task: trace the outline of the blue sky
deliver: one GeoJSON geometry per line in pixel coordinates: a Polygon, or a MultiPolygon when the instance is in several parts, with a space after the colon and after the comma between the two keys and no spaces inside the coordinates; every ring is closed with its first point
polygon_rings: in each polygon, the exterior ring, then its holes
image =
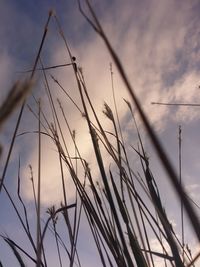
{"type": "MultiPolygon", "coordinates": [[[[126,0],[100,1],[94,0],[94,6],[106,33],[124,65],[125,69],[139,99],[150,120],[160,137],[173,163],[177,168],[178,160],[178,126],[182,124],[183,134],[183,175],[186,188],[196,202],[200,202],[199,193],[199,136],[199,107],[171,107],[151,105],[151,102],[192,103],[200,103],[199,77],[200,57],[200,45],[199,18],[200,5],[198,0],[189,1],[169,0],[158,1],[154,0],[126,0]]],[[[27,1],[1,0],[0,17],[0,100],[2,102],[14,81],[25,76],[17,72],[32,68],[50,8],[55,10],[71,48],[72,52],[76,57],[78,64],[82,67],[92,100],[101,119],[105,120],[102,111],[104,101],[113,106],[109,68],[111,59],[102,41],[88,24],[79,12],[76,1],[27,1]]],[[[10,191],[15,198],[17,168],[19,153],[21,160],[21,172],[23,183],[22,193],[31,210],[32,200],[28,165],[32,164],[34,173],[37,173],[37,138],[33,133],[17,139],[5,180],[10,191]]],[[[43,143],[44,152],[49,156],[45,158],[42,172],[44,177],[49,177],[42,182],[44,212],[48,206],[61,201],[59,192],[60,185],[55,178],[58,176],[57,158],[50,140],[44,138],[43,143]]],[[[54,96],[60,98],[69,117],[72,128],[76,130],[79,138],[78,142],[83,155],[88,159],[95,175],[98,175],[92,155],[88,131],[81,116],[69,102],[65,102],[63,95],[51,81],[54,96]]],[[[170,219],[178,225],[179,216],[177,212],[179,206],[160,166],[138,117],[138,123],[143,133],[145,145],[148,154],[161,191],[163,195],[163,201],[169,211],[170,219]]],[[[50,24],[42,55],[45,65],[51,65],[68,63],[69,59],[61,37],[59,35],[53,19],[50,24]]],[[[113,66],[115,86],[120,117],[124,127],[127,144],[135,144],[136,139],[132,131],[133,126],[122,98],[129,98],[126,90],[114,66],[113,66]]],[[[0,222],[0,232],[6,233],[15,238],[21,238],[20,228],[13,210],[3,191],[0,196],[0,210],[4,215],[0,222]]],[[[70,70],[60,69],[51,72],[69,91],[76,101],[80,102],[70,70]]],[[[18,111],[17,109],[8,122],[1,130],[0,141],[4,148],[1,165],[2,169],[18,111]]],[[[19,132],[36,130],[37,122],[26,107],[19,132]]],[[[36,83],[34,95],[43,97],[43,107],[49,116],[49,120],[52,120],[46,100],[41,76],[38,72],[35,78],[36,83]]],[[[1,240],[0,245],[0,258],[6,266],[14,266],[14,258],[5,244],[1,240]]],[[[96,261],[96,256],[89,260],[87,256],[92,253],[93,248],[88,247],[86,252],[81,240],[80,250],[86,266],[93,266],[93,260],[96,261]]],[[[195,241],[188,226],[186,226],[187,240],[191,240],[192,246],[196,249],[195,241]]],[[[69,200],[73,199],[73,185],[69,184],[69,200]]],[[[36,111],[36,107],[30,96],[28,102],[36,111]]],[[[83,222],[83,241],[86,237],[85,222],[83,222]]],[[[105,121],[103,126],[109,130],[109,122],[105,121]]],[[[22,242],[26,243],[22,234],[22,242]]]]}

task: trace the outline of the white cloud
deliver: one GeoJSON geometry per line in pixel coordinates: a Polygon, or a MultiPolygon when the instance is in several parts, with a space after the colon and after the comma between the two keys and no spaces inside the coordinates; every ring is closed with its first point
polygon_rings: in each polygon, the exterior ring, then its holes
{"type": "MultiPolygon", "coordinates": [[[[154,1],[150,4],[145,3],[148,8],[142,9],[140,5],[136,5],[133,9],[130,9],[130,3],[128,0],[122,8],[119,1],[117,5],[112,7],[112,13],[105,11],[101,20],[111,42],[117,50],[124,64],[131,81],[151,122],[155,124],[158,130],[164,130],[169,119],[180,121],[180,119],[190,121],[197,117],[197,113],[190,109],[186,112],[183,108],[177,109],[176,113],[172,114],[169,108],[165,107],[158,108],[151,105],[151,101],[191,101],[196,100],[196,85],[198,81],[198,75],[196,71],[188,69],[185,73],[177,74],[180,68],[181,62],[177,55],[179,51],[192,50],[193,45],[185,44],[185,39],[192,24],[189,20],[191,14],[190,5],[186,2],[177,9],[178,2],[172,1],[161,3],[154,1]],[[166,85],[171,78],[170,87],[166,85]],[[140,16],[135,17],[138,11],[140,16]]],[[[83,67],[86,82],[94,107],[103,123],[105,129],[109,129],[109,122],[102,113],[102,109],[104,100],[113,108],[113,102],[109,69],[110,57],[104,45],[98,36],[94,32],[90,31],[88,37],[83,39],[72,47],[72,52],[77,58],[77,63],[83,67]]],[[[60,98],[65,111],[70,121],[70,126],[78,132],[79,144],[82,155],[86,157],[93,167],[95,166],[91,152],[90,138],[88,136],[88,131],[85,121],[56,85],[50,81],[51,88],[54,96],[60,98]]],[[[61,84],[81,107],[80,99],[75,80],[69,68],[52,72],[61,84]]],[[[53,51],[49,60],[52,65],[70,61],[63,42],[55,39],[48,48],[50,52],[53,47],[53,51]]],[[[115,87],[117,98],[117,105],[119,113],[122,119],[126,114],[127,108],[124,104],[122,98],[128,98],[126,90],[115,68],[113,66],[115,87]]],[[[48,159],[50,168],[44,176],[51,177],[46,182],[45,188],[51,191],[56,188],[55,179],[58,170],[52,162],[56,159],[48,153],[48,159]],[[54,181],[48,185],[48,181],[54,181]]],[[[37,152],[33,150],[29,160],[35,162],[37,152]]],[[[64,120],[61,118],[61,125],[64,125],[64,120]]],[[[78,29],[82,28],[79,20],[78,29]]],[[[55,34],[50,30],[48,35],[55,34]]],[[[49,193],[44,193],[47,197],[49,193]]],[[[75,35],[79,35],[78,31],[75,35]]],[[[189,56],[187,53],[187,61],[189,56]]]]}

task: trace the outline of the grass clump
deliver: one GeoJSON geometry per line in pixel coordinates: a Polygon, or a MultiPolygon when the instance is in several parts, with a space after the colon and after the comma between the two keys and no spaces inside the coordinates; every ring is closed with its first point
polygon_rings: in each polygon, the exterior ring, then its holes
{"type": "Polygon", "coordinates": [[[111,126],[109,132],[104,129],[90,97],[83,73],[71,52],[60,23],[56,15],[50,12],[31,74],[31,81],[36,70],[42,72],[45,90],[52,115],[53,123],[47,116],[40,101],[34,98],[38,111],[34,112],[31,107],[29,108],[38,121],[38,128],[34,133],[38,135],[38,176],[34,178],[30,167],[36,222],[32,230],[30,226],[29,211],[20,194],[20,159],[18,169],[18,199],[23,208],[23,213],[11,196],[4,182],[6,172],[10,157],[17,134],[23,111],[26,104],[24,96],[31,86],[31,82],[22,83],[19,97],[15,92],[19,85],[15,84],[7,100],[11,106],[6,105],[6,112],[3,104],[0,119],[0,123],[4,121],[15,106],[12,102],[14,92],[14,102],[23,102],[14,133],[1,180],[1,185],[13,207],[31,247],[31,251],[28,251],[8,236],[2,235],[3,240],[7,243],[13,252],[20,266],[25,266],[24,258],[38,266],[49,266],[45,239],[52,235],[55,240],[55,248],[58,259],[58,266],[63,266],[67,264],[71,267],[75,265],[82,266],[78,245],[82,220],[87,222],[93,241],[102,266],[120,266],[127,267],[136,266],[140,267],[155,266],[156,258],[160,259],[164,266],[184,267],[194,265],[194,260],[184,244],[180,241],[171,224],[162,203],[162,199],[154,176],[150,167],[150,162],[146,154],[140,132],[133,111],[133,105],[138,112],[155,149],[168,175],[169,180],[186,211],[197,238],[200,239],[200,226],[198,217],[191,204],[159,140],[141,106],[129,82],[123,67],[118,57],[105,34],[89,1],[85,1],[93,21],[85,14],[79,1],[79,10],[104,41],[108,49],[130,95],[130,101],[124,100],[134,124],[132,131],[137,133],[138,141],[138,148],[132,146],[131,155],[123,136],[124,134],[120,122],[115,95],[112,66],[111,71],[112,88],[114,103],[114,112],[106,102],[103,111],[111,126]],[[58,208],[54,205],[47,209],[45,221],[42,220],[41,209],[41,172],[42,136],[51,139],[57,154],[60,168],[60,176],[62,187],[61,194],[63,201],[58,208]],[[89,164],[83,157],[79,149],[75,131],[71,129],[67,115],[60,101],[51,91],[50,81],[54,80],[56,87],[62,90],[66,97],[83,117],[87,125],[99,178],[95,177],[90,169],[89,164]],[[45,67],[41,58],[41,53],[47,33],[49,21],[54,18],[67,52],[70,63],[45,67]],[[62,84],[53,75],[49,75],[48,71],[58,67],[70,67],[73,71],[73,75],[79,94],[81,105],[77,104],[67,92],[62,84]],[[73,182],[75,190],[72,203],[67,199],[65,175],[66,168],[68,177],[73,182]],[[133,157],[137,157],[141,165],[141,173],[131,167],[131,161],[133,157]],[[67,242],[59,232],[59,221],[63,224],[67,233],[67,242]],[[151,243],[152,238],[159,243],[159,251],[155,251],[151,243]],[[70,153],[68,143],[73,144],[74,154],[70,153]],[[69,134],[67,138],[63,127],[67,127],[69,134]],[[33,232],[36,232],[36,241],[33,236],[33,232]],[[109,157],[109,164],[106,162],[109,157]]]}

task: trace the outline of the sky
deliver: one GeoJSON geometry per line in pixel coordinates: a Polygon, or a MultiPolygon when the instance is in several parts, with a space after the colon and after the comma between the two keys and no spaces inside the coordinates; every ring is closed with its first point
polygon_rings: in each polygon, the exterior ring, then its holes
{"type": "MultiPolygon", "coordinates": [[[[190,195],[196,202],[200,204],[199,189],[199,173],[200,169],[199,160],[200,153],[198,144],[199,140],[199,107],[185,107],[152,105],[152,102],[177,103],[200,103],[199,75],[200,63],[200,44],[199,17],[200,5],[198,0],[189,1],[169,0],[158,1],[154,0],[118,0],[106,1],[93,0],[93,6],[108,37],[119,57],[140,102],[161,140],[174,166],[178,171],[178,126],[182,126],[182,169],[184,186],[190,195]]],[[[110,74],[110,62],[113,68],[117,105],[127,144],[136,144],[136,138],[127,108],[122,98],[130,99],[125,87],[115,66],[103,42],[80,13],[76,1],[50,1],[1,0],[0,18],[0,104],[4,100],[14,82],[19,79],[25,79],[29,75],[20,72],[32,68],[43,33],[49,10],[53,10],[58,17],[72,53],[76,58],[77,64],[82,68],[89,93],[98,114],[104,125],[105,129],[110,129],[109,122],[102,113],[104,100],[113,108],[112,88],[110,74]]],[[[32,165],[34,176],[37,172],[37,134],[32,133],[19,136],[16,140],[6,177],[5,183],[12,195],[16,199],[17,174],[18,164],[20,155],[22,187],[22,196],[30,207],[30,216],[34,221],[34,215],[31,209],[33,202],[30,180],[30,171],[28,165],[32,165]]],[[[61,185],[57,178],[59,166],[56,153],[52,143],[48,138],[42,138],[43,151],[42,178],[42,200],[43,210],[55,203],[59,205],[61,185]]],[[[175,224],[175,229],[179,232],[180,217],[178,213],[180,206],[170,186],[155,154],[149,139],[144,130],[139,118],[136,113],[137,121],[144,138],[145,149],[150,158],[152,170],[155,174],[160,191],[171,221],[175,224]]],[[[50,80],[53,97],[59,98],[68,116],[71,128],[76,130],[79,148],[82,154],[88,161],[95,176],[99,176],[91,149],[91,144],[86,125],[80,113],[65,97],[62,91],[50,80]]],[[[42,60],[45,66],[49,66],[69,63],[69,57],[54,20],[52,19],[49,25],[47,35],[41,55],[42,60]]],[[[0,221],[0,231],[27,244],[13,210],[3,190],[0,195],[0,209],[2,215],[0,221]]],[[[53,70],[49,72],[64,86],[76,102],[80,105],[80,100],[70,68],[66,67],[53,70]]],[[[3,147],[3,154],[1,160],[2,171],[19,109],[18,108],[1,130],[0,141],[3,147]]],[[[42,107],[51,122],[52,118],[45,94],[43,78],[41,72],[37,72],[35,76],[35,84],[33,88],[33,94],[42,101],[42,107]]],[[[18,133],[37,131],[37,121],[26,105],[18,133]]],[[[98,260],[91,246],[86,252],[84,245],[80,240],[80,249],[83,260],[85,266],[91,266],[98,260]],[[93,256],[88,259],[88,254],[93,256]]],[[[6,245],[0,240],[0,259],[5,266],[14,266],[14,258],[6,245]]],[[[190,226],[186,223],[186,240],[191,242],[192,247],[197,250],[196,242],[190,230],[190,226]]],[[[73,198],[73,185],[68,180],[68,193],[69,203],[73,198]]],[[[38,108],[30,95],[27,102],[36,113],[38,108]]],[[[83,241],[89,234],[86,230],[86,222],[82,222],[83,241]]],[[[49,256],[53,267],[58,262],[53,262],[53,255],[49,246],[49,256]]],[[[74,149],[72,143],[68,143],[71,154],[74,149]]],[[[63,125],[65,121],[60,117],[63,125]]]]}

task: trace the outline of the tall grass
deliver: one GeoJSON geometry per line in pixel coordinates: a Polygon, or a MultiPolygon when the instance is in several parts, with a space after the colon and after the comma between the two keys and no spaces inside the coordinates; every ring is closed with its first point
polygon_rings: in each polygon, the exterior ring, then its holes
{"type": "MultiPolygon", "coordinates": [[[[35,213],[35,229],[30,229],[29,211],[20,194],[21,181],[20,176],[20,159],[18,170],[18,199],[23,208],[23,212],[14,201],[4,182],[6,172],[10,157],[17,134],[23,111],[26,103],[24,98],[13,136],[1,181],[1,187],[6,193],[22,226],[24,233],[27,237],[32,248],[31,252],[21,246],[19,240],[13,240],[8,236],[2,235],[3,240],[10,246],[20,266],[25,266],[24,258],[37,266],[49,266],[46,240],[47,235],[55,237],[55,255],[58,259],[58,266],[82,266],[81,258],[79,254],[79,238],[82,220],[86,221],[93,238],[93,243],[102,266],[120,266],[127,267],[136,266],[141,267],[156,266],[156,259],[160,259],[162,266],[174,266],[178,267],[193,266],[198,256],[194,260],[189,249],[174,231],[162,202],[162,197],[151,169],[151,163],[146,154],[142,139],[133,110],[133,104],[141,117],[145,128],[168,175],[169,180],[186,211],[197,238],[200,239],[199,219],[190,202],[161,144],[159,139],[151,125],[129,82],[123,66],[105,34],[89,1],[85,0],[86,4],[90,13],[92,20],[84,12],[79,1],[79,7],[80,11],[94,29],[103,39],[108,49],[130,95],[130,100],[124,100],[133,123],[132,131],[138,135],[138,147],[131,146],[131,152],[125,140],[116,101],[112,66],[110,70],[112,91],[114,104],[114,112],[107,103],[104,103],[103,113],[110,124],[110,130],[106,131],[95,109],[87,87],[83,72],[73,56],[60,24],[58,17],[50,11],[44,30],[42,39],[31,74],[31,81],[36,70],[41,72],[43,76],[45,89],[52,115],[52,122],[43,109],[42,105],[34,96],[38,110],[29,109],[38,121],[38,128],[35,132],[38,136],[38,176],[34,177],[30,166],[35,213]],[[41,138],[50,138],[54,145],[58,158],[60,169],[60,176],[62,187],[60,194],[63,200],[59,207],[54,206],[47,208],[46,221],[41,220],[41,157],[42,149],[41,138]],[[52,92],[50,83],[53,79],[55,83],[54,90],[62,90],[66,97],[66,101],[70,101],[82,116],[88,128],[99,179],[94,176],[86,159],[84,159],[79,148],[75,132],[71,129],[69,120],[62,103],[52,92]],[[49,21],[53,18],[68,53],[69,63],[45,67],[40,56],[47,33],[49,21]],[[48,70],[60,67],[72,68],[80,99],[81,105],[76,103],[58,79],[48,74],[48,70]],[[65,175],[66,166],[68,170],[68,177],[73,183],[75,188],[74,201],[69,204],[67,199],[65,175]],[[140,172],[132,167],[131,160],[137,156],[141,166],[140,172]],[[59,234],[59,221],[65,226],[69,242],[64,240],[63,232],[59,234]],[[160,249],[156,252],[151,244],[152,239],[156,240],[160,249]],[[74,153],[72,156],[69,148],[73,143],[74,153]],[[64,130],[65,126],[68,130],[68,138],[64,130]],[[110,165],[106,163],[109,157],[110,165]],[[35,230],[36,238],[32,235],[35,230]]],[[[6,101],[11,101],[10,94],[6,101]]],[[[8,118],[2,113],[0,117],[8,118]]]]}

